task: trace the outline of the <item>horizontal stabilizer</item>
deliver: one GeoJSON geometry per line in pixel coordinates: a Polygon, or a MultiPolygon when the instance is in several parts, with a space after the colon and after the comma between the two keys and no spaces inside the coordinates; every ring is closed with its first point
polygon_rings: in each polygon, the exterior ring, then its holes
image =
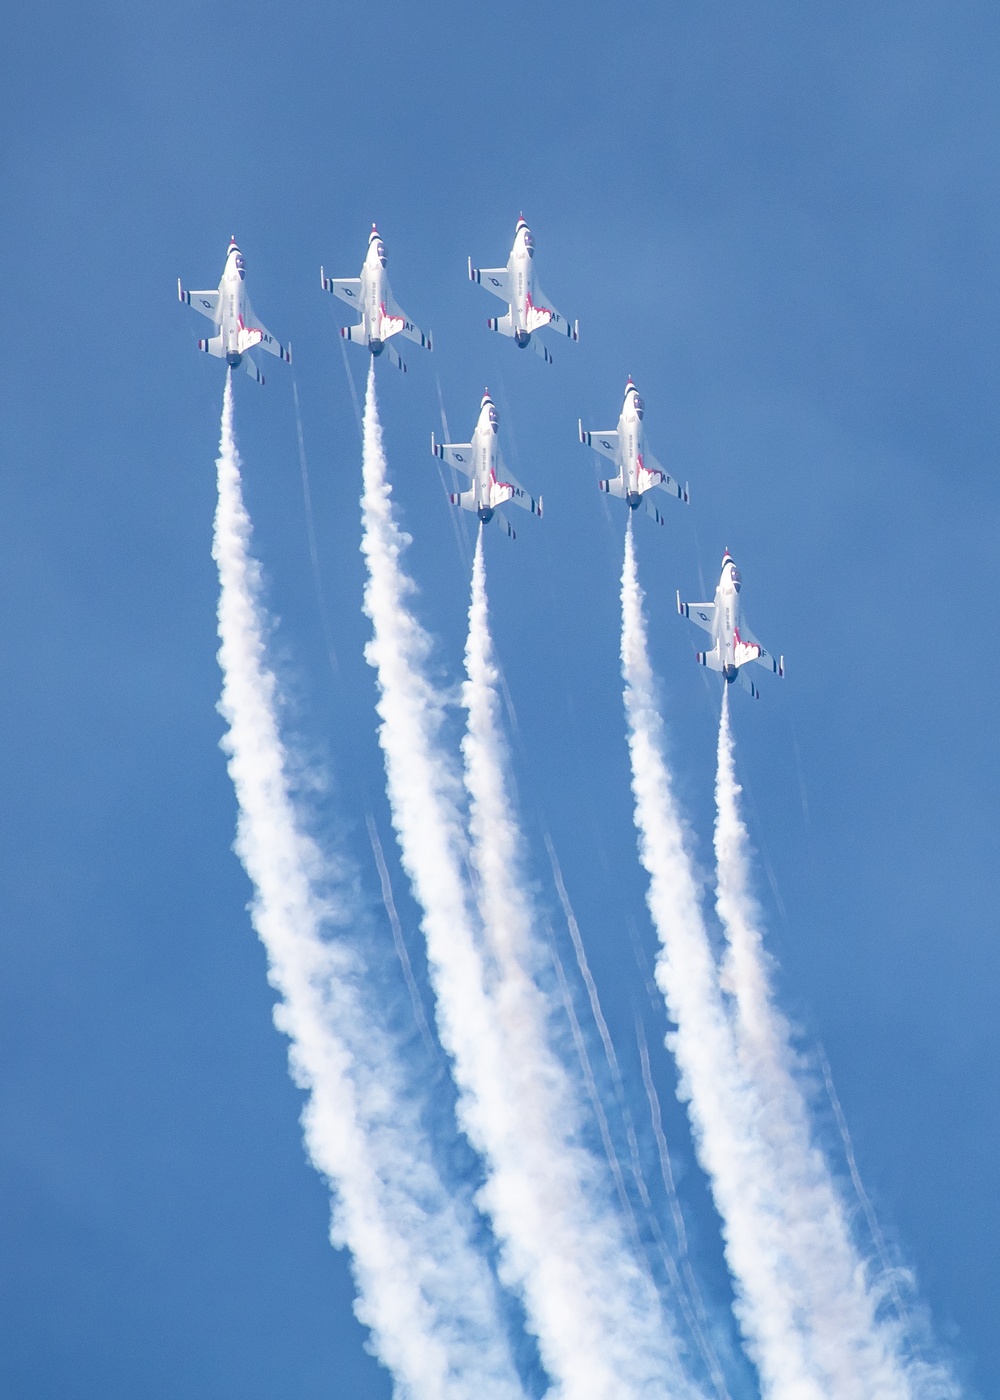
{"type": "Polygon", "coordinates": [[[476,494],[472,488],[465,492],[449,494],[449,499],[452,504],[471,512],[476,512],[478,509],[476,494]]]}
{"type": "Polygon", "coordinates": [[[744,671],[740,670],[737,674],[737,678],[742,688],[750,694],[752,698],[756,700],[760,699],[760,693],[754,683],[744,671]]]}
{"type": "Polygon", "coordinates": [[[534,350],[545,362],[549,364],[553,363],[553,357],[541,340],[534,335],[529,343],[534,350]]]}
{"type": "Polygon", "coordinates": [[[340,333],[342,338],[357,344],[368,346],[368,337],[364,320],[353,325],[342,327],[340,333]]]}
{"type": "Polygon", "coordinates": [[[265,378],[249,355],[245,355],[241,361],[242,365],[248,374],[262,387],[265,383],[265,378]]]}
{"type": "Polygon", "coordinates": [[[604,493],[624,499],[626,493],[624,483],[621,476],[607,480],[602,480],[598,482],[599,488],[604,493]]]}
{"type": "Polygon", "coordinates": [[[384,349],[384,353],[386,357],[393,365],[404,373],[407,373],[407,366],[403,361],[396,350],[390,345],[385,345],[384,349]]]}
{"type": "Polygon", "coordinates": [[[722,667],[718,646],[709,652],[696,652],[696,661],[701,665],[721,673],[722,667]]]}
{"type": "Polygon", "coordinates": [[[488,318],[487,324],[489,329],[502,335],[512,337],[514,333],[513,323],[510,314],[497,318],[488,318]]]}
{"type": "Polygon", "coordinates": [[[218,335],[207,339],[200,339],[198,342],[198,349],[204,352],[219,358],[225,358],[225,353],[222,336],[218,335]]]}

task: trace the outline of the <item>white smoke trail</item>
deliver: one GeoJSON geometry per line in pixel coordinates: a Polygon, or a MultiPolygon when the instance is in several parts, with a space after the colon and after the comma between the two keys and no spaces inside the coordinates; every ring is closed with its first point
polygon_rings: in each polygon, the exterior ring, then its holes
{"type": "Polygon", "coordinates": [[[651,879],[646,899],[661,942],[655,976],[677,1030],[667,1038],[678,1065],[681,1095],[687,1099],[696,1147],[722,1220],[726,1256],[734,1282],[736,1312],[750,1354],[759,1371],[765,1395],[772,1400],[825,1400],[826,1393],[813,1372],[798,1322],[797,1300],[787,1280],[785,1253],[775,1228],[777,1203],[766,1193],[767,1165],[755,1132],[756,1096],[740,1071],[732,1032],[723,1003],[688,852],[686,829],[677,808],[666,764],[663,729],[647,647],[643,592],[638,582],[630,518],[626,535],[622,590],[623,625],[621,647],[625,703],[640,858],[651,879]]]}
{"type": "Polygon", "coordinates": [[[870,1271],[855,1244],[847,1209],[814,1135],[790,1027],[775,1004],[770,984],[770,960],[763,944],[761,911],[752,893],[748,834],[740,813],[727,687],[724,691],[719,730],[715,841],[717,868],[717,908],[727,941],[721,981],[732,997],[737,1048],[745,1073],[758,1088],[762,1106],[758,1129],[767,1146],[789,1266],[800,1301],[801,1319],[817,1367],[827,1379],[829,1391],[841,1397],[947,1395],[950,1379],[943,1368],[931,1366],[908,1348],[901,1316],[883,1313],[886,1300],[900,1301],[895,1274],[870,1271]]]}
{"type": "Polygon", "coordinates": [[[667,1362],[670,1348],[645,1337],[645,1278],[634,1261],[631,1276],[624,1261],[607,1276],[601,1273],[609,1259],[606,1242],[582,1213],[575,1236],[565,1227],[569,1211],[559,1194],[567,1190],[576,1203],[591,1180],[581,1180],[580,1154],[571,1149],[558,1161],[547,1145],[535,1146],[536,1130],[550,1144],[553,1131],[568,1142],[577,1126],[575,1118],[550,1125],[538,1122],[539,1097],[569,1116],[556,1086],[542,1080],[553,1071],[551,1056],[542,1063],[531,1060],[545,1033],[530,985],[531,951],[521,963],[516,932],[510,945],[491,948],[497,966],[492,996],[463,872],[469,855],[463,827],[461,785],[442,739],[443,701],[426,676],[429,640],[407,605],[413,587],[399,560],[408,542],[393,519],[372,366],[369,373],[364,422],[363,548],[369,572],[364,604],[374,628],[366,655],[378,672],[380,729],[391,809],[404,864],[421,907],[440,1040],[452,1059],[460,1121],[484,1161],[486,1180],[479,1199],[492,1220],[500,1251],[502,1277],[522,1294],[529,1328],[537,1336],[542,1363],[566,1400],[603,1400],[632,1395],[663,1396],[665,1371],[650,1375],[648,1356],[654,1349],[667,1362]],[[510,1033],[522,1024],[530,1042],[518,1045],[510,1033]],[[642,1356],[630,1356],[626,1338],[641,1343],[642,1356]],[[621,1336],[608,1329],[609,1316],[621,1324],[621,1336]]]}
{"type": "MultiPolygon", "coordinates": [[[[737,968],[730,957],[729,978],[744,980],[744,1010],[737,1011],[738,1031],[728,1016],[702,915],[683,823],[674,800],[665,758],[664,735],[648,653],[642,591],[638,583],[631,526],[627,532],[622,587],[622,661],[640,856],[651,878],[647,899],[662,944],[655,973],[676,1031],[667,1039],[676,1059],[700,1157],[722,1220],[726,1254],[736,1293],[735,1310],[766,1396],[779,1400],[913,1400],[954,1394],[946,1373],[905,1363],[891,1325],[876,1316],[875,1299],[866,1292],[864,1264],[855,1256],[856,1277],[840,1257],[842,1296],[825,1292],[816,1308],[802,1258],[821,1264],[820,1241],[825,1231],[835,1237],[843,1222],[835,1194],[813,1200],[815,1217],[789,1201],[791,1181],[786,1156],[802,1126],[793,1117],[775,1120],[774,1097],[783,1084],[774,1057],[774,1027],[765,1014],[766,974],[741,951],[737,968]]],[[[744,865],[742,887],[730,881],[725,909],[746,890],[744,865]]]]}
{"type": "MultiPolygon", "coordinates": [[[[667,1383],[674,1394],[688,1387],[642,1253],[642,1245],[598,1095],[598,1121],[632,1242],[631,1249],[607,1194],[603,1170],[579,1141],[580,1109],[575,1085],[550,1045],[548,1002],[533,977],[541,968],[545,955],[522,871],[523,844],[506,776],[506,751],[500,718],[499,676],[489,625],[482,530],[480,526],[474,561],[463,699],[468,712],[468,729],[462,745],[470,804],[469,821],[479,906],[495,970],[490,989],[504,1038],[512,1053],[508,1068],[510,1086],[520,1111],[522,1168],[534,1182],[547,1225],[545,1241],[534,1240],[535,1256],[526,1260],[525,1291],[534,1313],[552,1305],[547,1295],[555,1290],[576,1311],[576,1330],[592,1336],[602,1362],[617,1381],[617,1393],[644,1394],[667,1383]]],[[[609,1393],[606,1385],[592,1378],[590,1394],[609,1393]]],[[[576,1351],[581,1339],[566,1336],[576,1351]]]]}
{"type": "Polygon", "coordinates": [[[470,1243],[467,1225],[437,1176],[414,1102],[388,1044],[363,1012],[356,989],[364,970],[336,932],[351,920],[354,904],[348,872],[338,870],[300,826],[290,789],[287,757],[277,725],[278,687],[265,656],[266,617],[259,602],[260,569],[250,552],[251,525],[242,501],[240,464],[233,433],[233,394],[229,376],[223,406],[213,553],[221,578],[218,623],[223,688],[219,708],[229,727],[223,741],[239,807],[235,848],[255,889],[250,915],[268,954],[269,979],[281,996],[274,1023],[290,1037],[289,1060],[294,1079],[308,1095],[302,1121],[310,1160],[329,1182],[334,1196],[331,1239],[352,1251],[359,1319],[371,1330],[373,1347],[408,1400],[479,1400],[484,1393],[515,1400],[521,1393],[497,1316],[497,1299],[487,1267],[470,1243]]]}

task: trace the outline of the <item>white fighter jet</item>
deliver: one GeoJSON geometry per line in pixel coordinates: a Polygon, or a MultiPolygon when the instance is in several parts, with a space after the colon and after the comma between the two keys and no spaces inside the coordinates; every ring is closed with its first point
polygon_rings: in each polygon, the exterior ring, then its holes
{"type": "Polygon", "coordinates": [[[252,309],[246,292],[244,260],[233,236],[229,244],[223,276],[217,290],[186,291],[178,278],[178,299],[213,321],[218,333],[208,339],[199,340],[197,348],[226,361],[233,369],[241,365],[261,386],[266,381],[247,351],[257,346],[291,364],[291,346],[281,345],[263,325],[252,309]]]}
{"type": "Polygon", "coordinates": [[[741,577],[727,549],[724,555],[720,580],[713,603],[683,603],[677,593],[678,611],[712,635],[714,645],[711,651],[696,653],[696,659],[702,665],[721,673],[727,684],[737,680],[756,699],[760,697],[756,687],[742,669],[750,662],[756,662],[780,676],[784,676],[784,657],[775,658],[756,640],[743,619],[740,601],[741,577]]]}
{"type": "Polygon", "coordinates": [[[477,425],[471,443],[451,444],[438,443],[432,432],[431,439],[432,452],[471,480],[470,490],[450,495],[451,503],[478,514],[480,521],[486,524],[496,515],[499,526],[513,539],[517,537],[506,519],[496,511],[498,507],[509,501],[541,517],[543,512],[542,498],[534,499],[515,481],[504,465],[498,442],[498,417],[494,403],[487,388],[483,396],[477,425]]]}
{"type": "Polygon", "coordinates": [[[533,339],[533,333],[545,327],[551,327],[574,341],[578,340],[578,322],[569,323],[553,306],[536,282],[534,272],[534,239],[522,214],[517,221],[514,244],[505,268],[475,269],[469,258],[469,278],[509,305],[506,316],[488,319],[488,328],[513,339],[520,349],[530,346],[549,364],[553,361],[546,347],[537,339],[533,339]]]}
{"type": "Polygon", "coordinates": [[[686,503],[690,503],[687,483],[683,488],[675,482],[650,453],[644,449],[644,404],[630,376],[626,386],[623,407],[616,430],[601,432],[584,430],[579,421],[579,440],[613,461],[618,469],[617,476],[598,482],[601,491],[625,499],[632,511],[644,503],[647,511],[661,526],[665,523],[657,508],[644,497],[654,486],[686,503]]]}
{"type": "Polygon", "coordinates": [[[341,328],[341,337],[356,343],[366,345],[373,356],[379,356],[384,350],[391,362],[405,373],[407,368],[394,347],[388,344],[390,338],[399,334],[429,350],[433,348],[430,334],[426,335],[411,321],[394,300],[387,277],[385,246],[373,223],[366,257],[359,278],[327,278],[321,267],[321,286],[360,312],[362,319],[356,324],[341,328]]]}

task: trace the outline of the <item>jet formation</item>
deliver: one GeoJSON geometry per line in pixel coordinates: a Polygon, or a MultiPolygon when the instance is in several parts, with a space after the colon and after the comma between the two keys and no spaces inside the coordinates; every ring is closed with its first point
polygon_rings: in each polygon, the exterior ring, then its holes
{"type": "MultiPolygon", "coordinates": [[[[512,247],[505,268],[475,268],[468,260],[468,277],[505,303],[507,314],[487,320],[490,329],[512,339],[519,349],[533,349],[549,365],[553,358],[538,332],[549,329],[578,342],[578,321],[569,322],[542,291],[535,277],[535,243],[523,214],[518,218],[512,247]]],[[[470,443],[439,443],[431,433],[431,452],[468,480],[468,489],[450,495],[450,503],[475,514],[483,525],[495,519],[501,531],[513,539],[517,536],[499,507],[511,503],[541,518],[544,504],[521,487],[505,466],[499,444],[499,419],[494,401],[486,389],[470,443]]],[[[645,404],[629,376],[617,428],[604,431],[586,430],[578,420],[579,441],[612,461],[616,474],[597,483],[605,494],[624,500],[633,513],[641,507],[659,526],[667,523],[649,494],[657,489],[688,505],[690,498],[687,483],[682,487],[652,455],[645,443],[645,404]]],[[[257,347],[291,364],[291,347],[276,340],[253,311],[246,290],[246,271],[242,254],[233,237],[228,247],[222,279],[216,290],[187,291],[178,279],[178,298],[213,322],[217,334],[198,341],[198,348],[244,370],[262,386],[265,380],[249,351],[257,347]]],[[[366,347],[373,358],[383,355],[404,373],[407,367],[391,342],[398,335],[430,351],[433,337],[422,332],[395,301],[389,284],[385,246],[374,223],[359,278],[327,278],[321,267],[321,286],[360,313],[360,320],[340,329],[343,338],[366,347]]],[[[784,657],[775,658],[751,633],[741,611],[741,577],[727,549],[713,602],[685,603],[677,593],[678,612],[711,634],[712,648],[695,654],[698,663],[719,673],[727,685],[737,681],[755,700],[760,694],[744,668],[752,661],[784,677],[784,657]]]]}

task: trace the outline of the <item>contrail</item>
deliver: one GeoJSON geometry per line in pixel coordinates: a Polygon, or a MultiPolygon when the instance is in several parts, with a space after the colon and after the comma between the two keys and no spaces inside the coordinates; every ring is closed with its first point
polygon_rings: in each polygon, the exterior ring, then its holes
{"type": "Polygon", "coordinates": [[[332,674],[336,678],[339,674],[339,666],[336,655],[323,588],[317,545],[312,501],[297,384],[293,377],[293,398],[296,423],[297,439],[309,551],[318,609],[332,674]]]}
{"type": "Polygon", "coordinates": [[[329,1183],[334,1197],[330,1239],[350,1251],[358,1294],[355,1312],[371,1332],[373,1348],[408,1400],[479,1400],[485,1394],[516,1400],[523,1394],[511,1362],[489,1268],[470,1242],[470,1228],[435,1170],[431,1151],[420,1125],[420,1105],[408,1091],[398,1058],[358,1001],[364,969],[341,935],[355,913],[350,871],[338,867],[303,829],[293,801],[286,752],[277,725],[278,685],[266,661],[267,618],[260,601],[260,568],[250,552],[251,525],[242,500],[240,465],[233,432],[232,375],[227,377],[222,419],[213,551],[220,577],[218,624],[223,685],[219,708],[229,728],[222,742],[239,805],[235,849],[254,887],[250,916],[268,955],[270,982],[281,995],[274,1022],[289,1038],[290,1073],[308,1096],[302,1118],[309,1159],[329,1183]]]}
{"type": "Polygon", "coordinates": [[[727,687],[723,692],[718,745],[715,844],[717,867],[717,910],[728,942],[720,976],[732,1000],[737,1049],[745,1074],[757,1086],[763,1106],[757,1128],[766,1143],[790,1270],[799,1294],[801,1319],[817,1367],[828,1380],[829,1391],[839,1396],[947,1394],[951,1381],[944,1368],[929,1365],[908,1346],[901,1314],[883,1310],[888,1298],[901,1307],[895,1273],[872,1270],[857,1248],[844,1202],[814,1134],[790,1026],[775,1005],[770,983],[770,960],[763,943],[761,911],[751,891],[749,837],[740,813],[727,687]]]}
{"type": "MultiPolygon", "coordinates": [[[[625,1128],[630,1154],[632,1175],[684,1317],[720,1400],[730,1400],[724,1374],[709,1340],[704,1304],[689,1258],[685,1225],[674,1183],[671,1163],[656,1096],[649,1071],[648,1053],[641,1021],[636,1017],[644,1082],[650,1105],[663,1182],[669,1201],[683,1277],[665,1241],[644,1177],[634,1123],[614,1043],[602,1009],[596,982],[590,969],[581,933],[550,835],[546,831],[544,837],[558,896],[570,934],[579,971],[586,988],[593,1018],[599,1033],[625,1128]]],[[[585,1047],[580,1050],[590,1093],[595,1100],[595,1111],[602,1119],[603,1111],[585,1047]]],[[[553,939],[553,951],[558,974],[563,977],[553,939]]],[[[575,1019],[571,998],[567,1000],[567,1013],[575,1019]]],[[[583,1041],[576,1031],[574,1038],[578,1043],[583,1041]]],[[[605,1126],[601,1136],[608,1136],[605,1126]]]]}
{"type": "MultiPolygon", "coordinates": [[[[513,950],[491,940],[491,984],[464,873],[470,854],[464,830],[462,785],[443,741],[444,700],[426,676],[430,642],[409,608],[413,585],[400,564],[407,540],[394,521],[371,365],[364,415],[363,549],[369,572],[364,607],[374,626],[366,657],[378,672],[380,729],[390,805],[403,863],[421,908],[440,1039],[453,1063],[460,1123],[483,1160],[486,1179],[478,1200],[492,1221],[499,1248],[501,1279],[519,1291],[544,1366],[564,1400],[614,1400],[627,1396],[662,1397],[672,1357],[668,1332],[647,1337],[647,1279],[627,1250],[615,1261],[600,1230],[583,1213],[576,1237],[567,1237],[566,1222],[571,1208],[560,1196],[568,1190],[574,1204],[599,1188],[573,1144],[556,1161],[549,1145],[555,1131],[568,1143],[578,1130],[578,1113],[550,1084],[539,1082],[553,1061],[540,1065],[530,1059],[546,1034],[525,964],[515,965],[513,950]],[[547,1125],[538,1120],[538,1102],[552,1103],[561,1120],[547,1125]],[[533,1039],[526,1045],[511,1040],[512,1029],[523,1025],[533,1039]],[[621,1324],[621,1335],[607,1330],[609,1317],[621,1324]]],[[[690,1388],[673,1386],[672,1395],[690,1395],[690,1388]]]]}
{"type": "Polygon", "coordinates": [[[394,897],[389,873],[377,827],[373,815],[369,812],[365,815],[369,838],[379,877],[383,902],[392,932],[395,950],[409,993],[415,1020],[432,1061],[439,1053],[425,1016],[422,999],[414,975],[394,897]]]}
{"type": "Polygon", "coordinates": [[[687,832],[676,805],[666,764],[663,727],[647,645],[643,594],[637,579],[631,517],[626,532],[621,596],[623,616],[621,647],[625,705],[640,858],[650,878],[647,900],[661,943],[655,977],[676,1030],[667,1038],[679,1069],[681,1095],[687,1100],[696,1149],[707,1174],[722,1223],[726,1257],[734,1283],[736,1315],[768,1400],[830,1400],[812,1367],[799,1325],[797,1300],[789,1280],[775,1214],[778,1203],[768,1194],[766,1162],[755,1132],[756,1096],[740,1071],[732,1030],[723,1003],[687,846],[687,832]]]}

